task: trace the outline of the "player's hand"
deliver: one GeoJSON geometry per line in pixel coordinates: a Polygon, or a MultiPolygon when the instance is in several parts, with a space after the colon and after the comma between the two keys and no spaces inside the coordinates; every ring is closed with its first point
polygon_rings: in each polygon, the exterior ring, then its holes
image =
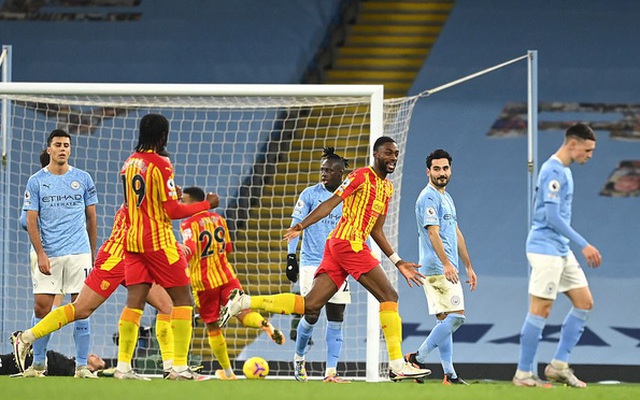
{"type": "Polygon", "coordinates": [[[471,268],[467,268],[466,270],[468,278],[466,281],[470,286],[470,291],[474,291],[477,285],[477,277],[473,269],[471,268]]]}
{"type": "Polygon", "coordinates": [[[401,260],[395,265],[398,269],[405,278],[409,287],[413,287],[413,283],[417,286],[423,286],[423,279],[426,278],[418,269],[422,266],[412,262],[401,260]]]}
{"type": "Polygon", "coordinates": [[[217,194],[210,192],[207,195],[206,200],[209,204],[211,210],[212,209],[218,207],[219,203],[219,198],[217,194]]]}
{"type": "Polygon", "coordinates": [[[178,247],[181,249],[185,256],[190,256],[192,253],[191,249],[186,245],[182,243],[178,243],[178,247]]]}
{"type": "Polygon", "coordinates": [[[46,254],[42,254],[44,255],[38,256],[38,267],[41,273],[45,275],[51,275],[51,271],[50,260],[46,254]]]}
{"type": "Polygon", "coordinates": [[[182,195],[183,194],[182,191],[181,187],[177,185],[175,185],[175,187],[177,195],[178,201],[181,201],[182,195]]]}
{"type": "Polygon", "coordinates": [[[587,261],[588,265],[593,268],[598,268],[601,264],[602,259],[600,254],[598,250],[594,246],[587,244],[582,250],[582,252],[587,261]]]}
{"type": "Polygon", "coordinates": [[[299,267],[296,255],[292,253],[287,255],[287,263],[285,272],[287,277],[291,282],[295,283],[298,279],[299,267]]]}
{"type": "Polygon", "coordinates": [[[459,278],[457,270],[455,269],[451,263],[447,262],[444,266],[444,275],[447,280],[454,284],[456,284],[459,282],[459,278]]]}
{"type": "Polygon", "coordinates": [[[288,228],[283,237],[284,240],[288,242],[297,237],[302,233],[303,229],[302,224],[298,223],[292,227],[288,228]]]}

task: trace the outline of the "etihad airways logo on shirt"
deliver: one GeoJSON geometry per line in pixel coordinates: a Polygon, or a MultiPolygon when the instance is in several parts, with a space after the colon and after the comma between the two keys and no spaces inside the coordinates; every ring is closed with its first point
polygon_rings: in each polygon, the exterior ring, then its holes
{"type": "Polygon", "coordinates": [[[77,194],[73,195],[59,195],[43,196],[42,198],[42,202],[47,203],[53,202],[68,201],[78,201],[83,199],[83,196],[80,194],[77,194]]]}

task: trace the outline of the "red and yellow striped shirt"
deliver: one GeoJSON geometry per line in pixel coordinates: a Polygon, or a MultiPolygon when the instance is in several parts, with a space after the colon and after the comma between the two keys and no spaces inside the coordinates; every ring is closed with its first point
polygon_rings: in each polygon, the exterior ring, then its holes
{"type": "Polygon", "coordinates": [[[329,238],[333,238],[364,243],[369,236],[372,229],[380,215],[386,215],[388,211],[388,206],[393,193],[393,184],[387,179],[381,179],[375,172],[372,167],[363,167],[351,172],[334,194],[340,196],[343,200],[342,216],[334,230],[329,234],[329,238]]]}
{"type": "Polygon", "coordinates": [[[125,193],[125,204],[127,212],[128,231],[126,236],[125,247],[127,251],[137,253],[156,251],[163,249],[168,252],[167,256],[171,264],[179,258],[177,251],[173,252],[176,242],[170,218],[163,206],[164,202],[171,200],[177,202],[177,194],[174,179],[173,168],[169,159],[152,152],[134,152],[125,162],[121,170],[125,193]]]}
{"type": "Polygon", "coordinates": [[[191,284],[194,291],[203,291],[221,286],[236,278],[235,272],[228,260],[227,254],[232,252],[233,248],[226,220],[218,214],[208,211],[195,214],[181,223],[181,231],[185,245],[190,248],[192,253],[188,258],[190,270],[191,284]]]}
{"type": "Polygon", "coordinates": [[[127,228],[126,217],[126,212],[124,206],[121,206],[116,212],[111,233],[109,237],[101,246],[98,253],[107,253],[120,259],[124,259],[124,252],[123,243],[127,228]]]}

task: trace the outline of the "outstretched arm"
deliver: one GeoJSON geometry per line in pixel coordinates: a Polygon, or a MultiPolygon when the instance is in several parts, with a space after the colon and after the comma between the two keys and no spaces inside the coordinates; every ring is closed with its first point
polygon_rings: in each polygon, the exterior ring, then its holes
{"type": "Polygon", "coordinates": [[[381,215],[377,220],[371,232],[371,236],[378,245],[382,251],[395,265],[406,280],[409,287],[413,287],[413,283],[421,287],[423,284],[422,279],[426,277],[418,270],[421,266],[412,262],[402,260],[393,249],[389,243],[383,230],[384,223],[386,219],[386,215],[381,215]]]}
{"type": "Polygon", "coordinates": [[[309,214],[300,222],[291,227],[285,232],[284,239],[289,242],[301,234],[302,230],[327,216],[343,199],[337,195],[333,195],[322,203],[309,214]]]}

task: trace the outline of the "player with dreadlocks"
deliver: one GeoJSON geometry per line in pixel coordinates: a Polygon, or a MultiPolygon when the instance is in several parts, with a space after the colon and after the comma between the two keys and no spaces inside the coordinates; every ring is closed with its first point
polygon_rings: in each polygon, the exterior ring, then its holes
{"type": "Polygon", "coordinates": [[[133,154],[125,161],[120,173],[124,188],[124,199],[128,229],[124,241],[127,290],[127,302],[119,321],[119,352],[117,369],[120,376],[130,372],[130,357],[137,342],[140,321],[146,298],[153,282],[165,288],[174,303],[171,316],[174,338],[174,365],[165,378],[172,380],[203,380],[204,378],[187,367],[187,359],[192,333],[192,302],[187,261],[174,236],[171,220],[185,218],[198,212],[217,207],[219,200],[217,195],[209,193],[204,201],[187,204],[179,203],[178,191],[174,181],[173,167],[168,157],[163,156],[168,139],[169,123],[163,115],[149,114],[141,118],[138,143],[133,154]]]}

